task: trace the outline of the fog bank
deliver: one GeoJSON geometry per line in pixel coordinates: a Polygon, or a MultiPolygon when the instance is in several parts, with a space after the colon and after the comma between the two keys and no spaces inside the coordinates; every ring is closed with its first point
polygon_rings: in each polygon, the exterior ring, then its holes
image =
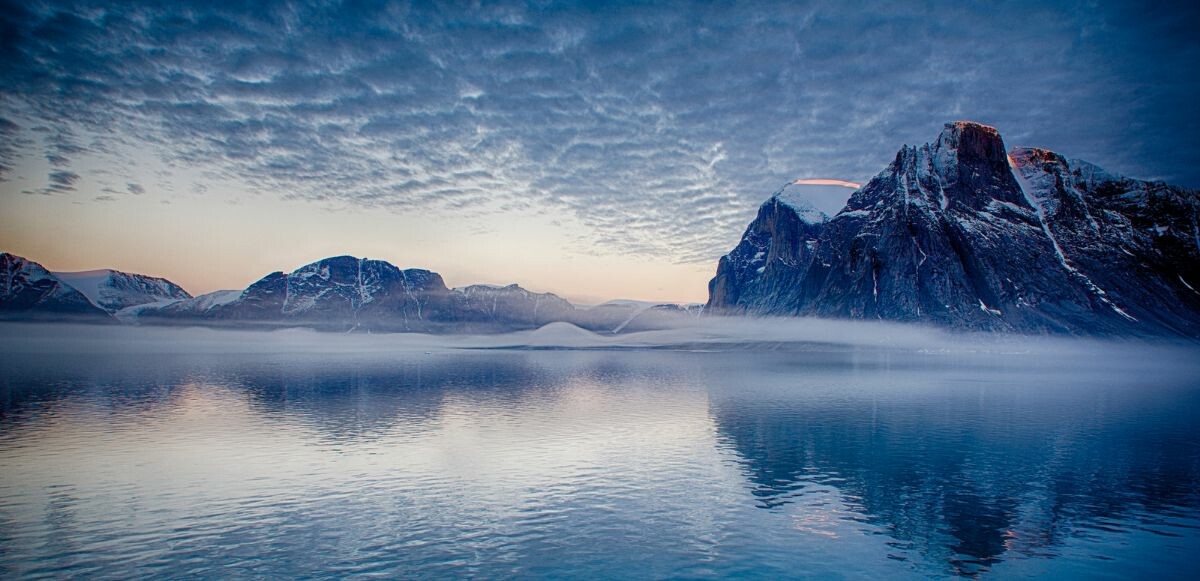
{"type": "Polygon", "coordinates": [[[1182,361],[1196,360],[1197,345],[1193,344],[1059,337],[956,333],[916,325],[802,318],[680,317],[670,328],[613,335],[594,333],[567,323],[553,323],[535,330],[489,335],[437,335],[405,333],[379,335],[324,333],[305,329],[253,330],[14,323],[0,323],[0,350],[7,354],[79,353],[84,354],[160,353],[165,354],[252,354],[259,353],[366,354],[413,353],[476,350],[618,350],[622,349],[690,351],[822,351],[867,350],[928,357],[982,354],[1014,358],[1034,356],[1041,360],[1063,357],[1103,357],[1110,361],[1135,359],[1152,353],[1155,360],[1182,361]]]}

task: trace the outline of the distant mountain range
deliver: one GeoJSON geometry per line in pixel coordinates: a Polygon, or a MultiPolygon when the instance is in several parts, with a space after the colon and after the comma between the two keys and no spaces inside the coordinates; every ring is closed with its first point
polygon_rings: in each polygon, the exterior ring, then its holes
{"type": "Polygon", "coordinates": [[[663,327],[665,317],[700,313],[700,306],[615,301],[589,308],[579,308],[551,293],[534,293],[514,284],[506,286],[478,285],[449,289],[439,274],[424,269],[401,269],[385,261],[345,256],[326,258],[290,272],[272,272],[243,290],[225,290],[194,297],[167,279],[109,270],[55,274],[27,258],[0,253],[0,320],[81,320],[107,323],[265,327],[296,326],[330,331],[460,333],[491,333],[537,328],[552,322],[568,322],[596,332],[625,332],[663,327]]]}
{"type": "Polygon", "coordinates": [[[852,195],[843,209],[832,217],[815,210],[795,187],[786,187],[766,201],[734,250],[721,259],[710,285],[707,307],[713,312],[766,315],[792,315],[930,323],[959,329],[1093,335],[1200,337],[1200,198],[1196,192],[1160,183],[1126,178],[1047,150],[1019,147],[1008,150],[996,129],[969,121],[947,124],[934,143],[900,149],[893,163],[852,195]]]}
{"type": "Polygon", "coordinates": [[[552,322],[568,322],[590,330],[615,333],[660,328],[679,315],[720,314],[806,316],[927,323],[958,329],[1113,336],[1200,336],[1200,196],[1191,190],[1114,175],[1086,162],[1041,149],[1007,148],[996,129],[972,122],[949,123],[933,143],[901,148],[892,163],[852,196],[841,211],[830,217],[809,203],[802,188],[790,184],[764,202],[737,246],[719,262],[706,305],[675,305],[617,301],[582,309],[553,294],[531,292],[516,285],[448,288],[439,274],[424,269],[401,269],[385,261],[342,256],[323,259],[292,271],[270,273],[245,289],[193,296],[166,279],[108,270],[54,274],[26,258],[0,253],[0,318],[26,320],[84,320],[110,323],[272,327],[300,326],[333,331],[386,332],[499,332],[536,328],[552,322]]]}

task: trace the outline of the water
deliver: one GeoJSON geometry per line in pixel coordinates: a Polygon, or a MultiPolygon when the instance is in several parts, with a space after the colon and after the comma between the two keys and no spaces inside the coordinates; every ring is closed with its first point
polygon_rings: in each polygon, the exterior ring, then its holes
{"type": "Polygon", "coordinates": [[[565,351],[420,351],[391,354],[8,354],[0,356],[0,577],[343,577],[347,576],[623,578],[786,577],[1185,577],[1200,546],[1200,376],[1189,353],[1065,359],[1029,355],[943,356],[858,348],[769,352],[565,351]]]}

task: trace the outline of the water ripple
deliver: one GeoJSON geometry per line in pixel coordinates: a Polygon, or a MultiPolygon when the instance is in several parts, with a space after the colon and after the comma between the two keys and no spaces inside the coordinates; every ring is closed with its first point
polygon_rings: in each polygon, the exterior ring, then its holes
{"type": "Polygon", "coordinates": [[[1174,576],[1187,569],[1200,539],[1200,391],[1195,376],[1152,361],[1136,369],[1079,366],[1063,369],[961,361],[898,366],[863,353],[491,353],[429,356],[280,356],[0,359],[0,576],[28,578],[89,577],[518,577],[601,578],[1039,576],[1174,576]]]}

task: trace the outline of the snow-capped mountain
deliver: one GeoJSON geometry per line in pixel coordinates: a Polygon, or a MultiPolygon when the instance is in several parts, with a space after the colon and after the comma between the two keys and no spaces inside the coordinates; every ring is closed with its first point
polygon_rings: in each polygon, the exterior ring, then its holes
{"type": "Polygon", "coordinates": [[[701,305],[682,306],[616,301],[588,309],[579,309],[555,294],[531,292],[515,284],[504,286],[478,284],[449,289],[439,274],[424,269],[401,269],[385,261],[339,256],[316,261],[289,273],[277,272],[267,275],[243,291],[224,291],[168,304],[152,304],[137,308],[133,321],[142,324],[179,324],[281,326],[302,326],[325,330],[385,332],[501,332],[537,328],[553,322],[569,322],[587,329],[604,332],[627,332],[663,326],[671,316],[699,314],[701,305]]]}
{"type": "Polygon", "coordinates": [[[108,313],[92,304],[86,296],[56,277],[39,263],[8,253],[0,253],[0,318],[11,319],[28,319],[37,320],[78,319],[113,322],[108,313]]]}
{"type": "Polygon", "coordinates": [[[933,144],[903,147],[889,166],[854,194],[839,213],[828,219],[781,192],[765,202],[734,251],[722,258],[710,287],[709,309],[725,312],[880,319],[934,323],[968,329],[1085,334],[1169,335],[1200,336],[1200,231],[1197,227],[1200,204],[1196,192],[1110,174],[1093,165],[1043,150],[1016,148],[1009,154],[997,130],[973,122],[949,123],[933,144]]]}
{"type": "Polygon", "coordinates": [[[191,295],[174,283],[167,279],[106,269],[78,272],[53,272],[54,276],[77,290],[96,306],[110,313],[115,313],[120,310],[139,305],[189,299],[191,295]]]}
{"type": "Polygon", "coordinates": [[[385,261],[343,256],[324,259],[304,266],[290,273],[277,272],[269,274],[242,291],[222,291],[166,305],[144,309],[136,319],[142,323],[237,324],[304,326],[327,330],[391,332],[423,332],[502,331],[537,327],[552,321],[569,320],[575,308],[566,301],[552,294],[533,293],[516,285],[502,286],[476,285],[449,290],[439,274],[423,269],[401,269],[385,261]]]}
{"type": "Polygon", "coordinates": [[[6,284],[0,306],[8,319],[48,319],[46,315],[61,312],[98,313],[111,323],[272,327],[308,327],[321,330],[375,332],[502,332],[538,328],[552,322],[569,322],[595,331],[614,332],[641,330],[660,323],[667,315],[699,313],[698,306],[657,305],[617,301],[589,309],[576,309],[571,303],[553,294],[532,292],[514,284],[504,286],[479,284],[449,289],[439,274],[423,269],[401,269],[385,261],[343,256],[322,259],[287,273],[274,271],[242,290],[224,290],[193,297],[168,280],[108,270],[55,274],[28,260],[5,254],[6,284]]]}
{"type": "Polygon", "coordinates": [[[438,274],[422,269],[402,270],[385,261],[362,259],[349,256],[339,256],[324,259],[301,267],[290,273],[274,272],[252,284],[233,299],[204,310],[202,316],[210,320],[273,323],[300,323],[320,328],[407,331],[429,330],[433,324],[433,315],[444,310],[449,298],[449,291],[438,274]]]}

